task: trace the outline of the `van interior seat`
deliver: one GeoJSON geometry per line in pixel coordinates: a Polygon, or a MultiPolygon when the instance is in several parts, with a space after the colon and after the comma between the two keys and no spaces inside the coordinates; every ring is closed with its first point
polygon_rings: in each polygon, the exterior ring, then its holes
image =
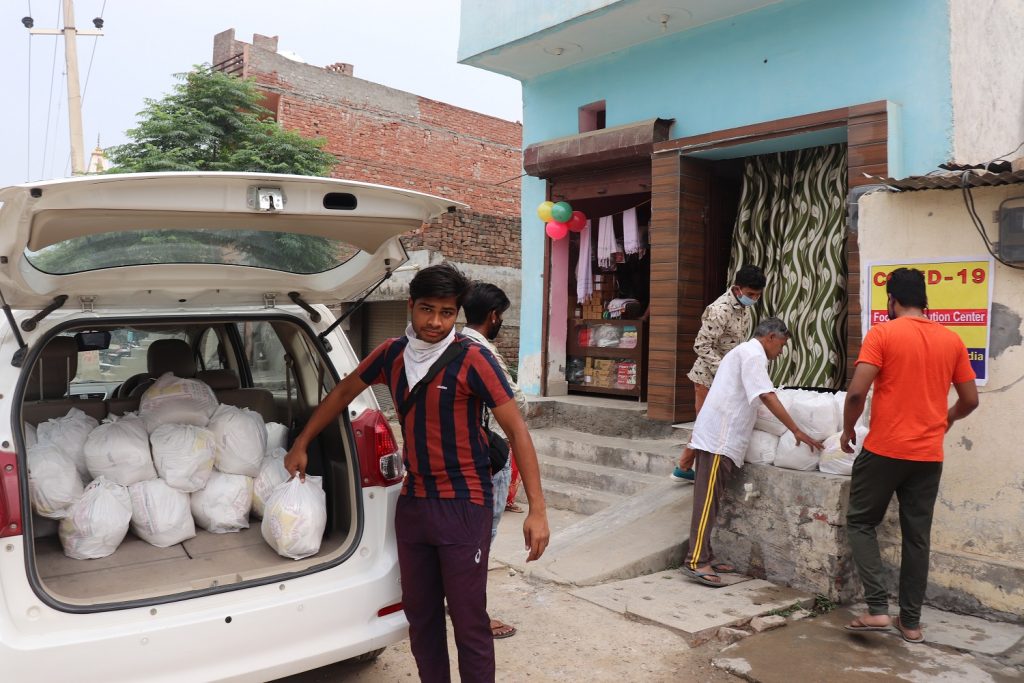
{"type": "Polygon", "coordinates": [[[278,422],[277,415],[277,409],[273,395],[269,390],[257,388],[240,388],[240,382],[236,373],[229,369],[200,371],[194,377],[210,386],[219,402],[241,408],[247,408],[260,414],[266,422],[278,422]]]}
{"type": "Polygon", "coordinates": [[[131,377],[121,386],[128,391],[127,397],[123,391],[118,391],[118,398],[130,397],[135,398],[140,397],[159,377],[168,372],[173,373],[176,377],[190,379],[195,377],[197,369],[193,349],[186,341],[179,339],[160,339],[153,342],[147,350],[147,372],[144,376],[136,375],[131,377]]]}
{"type": "Polygon", "coordinates": [[[107,407],[103,400],[97,399],[79,399],[68,397],[70,381],[77,375],[78,346],[72,337],[55,337],[46,344],[31,370],[25,392],[21,419],[34,426],[53,418],[63,417],[74,407],[99,420],[104,419],[107,415],[107,407]]]}

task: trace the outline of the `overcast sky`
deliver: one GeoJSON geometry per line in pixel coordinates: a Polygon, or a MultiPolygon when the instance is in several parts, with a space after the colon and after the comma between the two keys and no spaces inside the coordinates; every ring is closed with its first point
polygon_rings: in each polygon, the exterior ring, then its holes
{"type": "MultiPolygon", "coordinates": [[[[234,27],[237,39],[251,42],[253,33],[280,36],[279,51],[293,51],[310,64],[321,66],[337,62],[353,63],[357,77],[509,120],[521,120],[521,91],[518,81],[456,63],[459,26],[459,0],[173,0],[75,0],[75,18],[78,29],[92,28],[92,18],[103,13],[105,36],[78,38],[80,77],[84,91],[83,124],[86,152],[92,151],[99,134],[103,147],[125,142],[124,131],[133,126],[146,98],[158,99],[174,85],[173,74],[211,60],[213,35],[234,27]]],[[[0,0],[0,87],[6,106],[0,108],[0,186],[70,175],[70,160],[63,38],[44,36],[31,37],[31,80],[29,76],[29,39],[20,19],[31,11],[36,28],[58,28],[59,0],[0,0]]]]}

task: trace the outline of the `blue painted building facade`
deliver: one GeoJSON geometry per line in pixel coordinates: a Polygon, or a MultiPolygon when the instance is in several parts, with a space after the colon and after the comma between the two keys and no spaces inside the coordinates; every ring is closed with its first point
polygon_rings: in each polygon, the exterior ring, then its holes
{"type": "MultiPolygon", "coordinates": [[[[601,131],[580,134],[580,108],[602,101],[605,131],[614,131],[654,119],[672,120],[667,139],[646,139],[652,160],[653,214],[659,213],[658,175],[685,175],[687,159],[723,160],[834,143],[850,144],[850,188],[865,182],[866,175],[901,177],[928,172],[966,152],[956,146],[951,8],[958,0],[858,0],[714,0],[662,3],[646,0],[568,0],[564,2],[463,0],[458,61],[520,79],[523,87],[524,129],[528,176],[523,179],[523,272],[520,383],[529,394],[562,394],[565,368],[564,329],[559,337],[565,293],[557,281],[566,272],[565,256],[548,244],[534,208],[552,195],[553,177],[600,171],[589,161],[576,170],[568,159],[556,159],[554,171],[530,169],[530,149],[556,157],[578,140],[602,148],[601,131]]],[[[660,319],[657,305],[651,315],[651,333],[678,336],[676,365],[658,368],[680,379],[693,326],[671,316],[660,319]]],[[[692,412],[692,398],[681,380],[658,395],[656,402],[669,404],[656,415],[653,395],[651,416],[656,419],[684,419],[692,412]]],[[[855,244],[850,259],[852,280],[858,277],[855,244]]],[[[859,343],[859,332],[851,332],[851,353],[859,343]]],[[[855,284],[851,289],[851,316],[857,304],[855,284]]],[[[686,294],[678,293],[677,302],[684,309],[686,294]]]]}

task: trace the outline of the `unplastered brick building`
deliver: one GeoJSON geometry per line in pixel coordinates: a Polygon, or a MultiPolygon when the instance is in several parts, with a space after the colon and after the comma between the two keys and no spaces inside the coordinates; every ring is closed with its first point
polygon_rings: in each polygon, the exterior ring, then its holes
{"type": "Polygon", "coordinates": [[[412,259],[348,321],[350,339],[364,354],[383,339],[404,333],[408,282],[419,267],[449,260],[473,278],[490,281],[504,289],[514,304],[506,315],[499,345],[515,368],[519,347],[520,247],[520,175],[522,171],[522,124],[485,115],[355,77],[352,64],[338,63],[320,68],[278,51],[278,38],[255,34],[252,43],[236,40],[234,28],[215,35],[212,62],[220,71],[255,80],[265,96],[264,104],[282,126],[306,136],[326,138],[325,149],[338,159],[332,173],[336,177],[400,187],[441,196],[469,205],[426,224],[402,239],[412,259]]]}

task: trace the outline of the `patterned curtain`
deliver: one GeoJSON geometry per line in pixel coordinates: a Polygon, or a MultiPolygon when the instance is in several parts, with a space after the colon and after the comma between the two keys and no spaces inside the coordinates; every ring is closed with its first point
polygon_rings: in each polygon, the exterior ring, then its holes
{"type": "Polygon", "coordinates": [[[792,331],[792,338],[781,356],[772,364],[771,375],[776,385],[841,388],[846,370],[846,322],[847,316],[845,242],[845,199],[847,192],[847,146],[840,144],[746,158],[743,185],[730,256],[730,274],[749,263],[763,267],[768,280],[761,304],[755,308],[754,321],[770,316],[780,317],[792,331]]]}

